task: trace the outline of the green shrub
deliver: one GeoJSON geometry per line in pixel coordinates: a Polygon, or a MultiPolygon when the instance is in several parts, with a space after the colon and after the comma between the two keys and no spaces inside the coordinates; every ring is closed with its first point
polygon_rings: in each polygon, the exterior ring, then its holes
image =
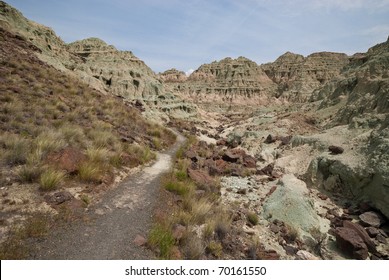
{"type": "Polygon", "coordinates": [[[189,188],[185,185],[185,183],[177,181],[173,179],[172,180],[166,181],[164,184],[165,189],[171,192],[182,196],[188,193],[189,192],[189,188]]]}
{"type": "Polygon", "coordinates": [[[249,212],[248,214],[247,212],[247,219],[249,223],[250,221],[250,224],[255,225],[257,225],[259,221],[258,215],[257,214],[253,212],[249,212]]]}
{"type": "Polygon", "coordinates": [[[165,259],[169,259],[171,251],[175,243],[175,240],[170,229],[169,228],[159,224],[157,224],[150,232],[148,239],[148,241],[149,245],[155,248],[159,249],[160,258],[165,259]]]}
{"type": "Polygon", "coordinates": [[[177,179],[177,180],[181,181],[185,181],[188,177],[187,172],[185,171],[177,171],[175,174],[175,175],[177,179]]]}

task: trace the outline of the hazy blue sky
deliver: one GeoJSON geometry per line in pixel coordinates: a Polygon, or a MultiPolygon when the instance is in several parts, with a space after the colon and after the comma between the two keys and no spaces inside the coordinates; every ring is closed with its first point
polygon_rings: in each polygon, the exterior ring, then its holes
{"type": "Polygon", "coordinates": [[[222,0],[130,0],[126,1],[122,0],[5,0],[10,4],[19,9],[26,17],[51,27],[66,43],[89,37],[98,37],[122,50],[130,50],[157,72],[173,68],[185,71],[198,68],[202,64],[228,57],[244,56],[260,64],[272,61],[287,51],[305,55],[319,51],[333,51],[349,53],[364,52],[373,45],[386,40],[389,34],[389,0],[222,0]]]}

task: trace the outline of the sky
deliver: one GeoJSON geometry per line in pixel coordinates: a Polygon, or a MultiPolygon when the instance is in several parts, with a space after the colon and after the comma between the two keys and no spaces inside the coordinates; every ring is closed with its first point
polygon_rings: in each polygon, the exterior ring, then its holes
{"type": "Polygon", "coordinates": [[[369,47],[387,40],[389,33],[389,0],[211,0],[78,0],[4,0],[9,4],[17,8],[28,18],[52,28],[67,43],[91,37],[97,37],[121,50],[130,50],[156,72],[162,72],[168,69],[175,68],[189,73],[203,64],[229,57],[235,58],[244,56],[260,64],[273,61],[288,50],[306,56],[314,52],[323,51],[343,52],[351,55],[357,52],[366,52],[369,47]]]}

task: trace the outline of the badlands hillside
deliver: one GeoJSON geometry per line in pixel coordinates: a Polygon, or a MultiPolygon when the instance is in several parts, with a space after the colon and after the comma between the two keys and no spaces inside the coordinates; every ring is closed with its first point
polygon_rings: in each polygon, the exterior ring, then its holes
{"type": "Polygon", "coordinates": [[[175,140],[173,133],[163,127],[170,126],[188,138],[187,144],[180,149],[170,173],[161,181],[160,208],[155,210],[155,224],[143,246],[151,248],[159,258],[213,259],[389,259],[389,41],[374,46],[365,52],[350,56],[340,53],[322,52],[304,56],[288,52],[282,55],[274,62],[261,65],[244,57],[225,59],[202,65],[188,77],[181,71],[173,69],[157,74],[130,51],[120,51],[96,37],[66,44],[49,28],[27,19],[18,11],[0,0],[0,69],[1,73],[0,117],[1,251],[1,258],[27,258],[32,256],[21,244],[34,242],[49,235],[46,231],[60,220],[70,223],[137,166],[154,160],[154,153],[169,147],[175,140]]]}

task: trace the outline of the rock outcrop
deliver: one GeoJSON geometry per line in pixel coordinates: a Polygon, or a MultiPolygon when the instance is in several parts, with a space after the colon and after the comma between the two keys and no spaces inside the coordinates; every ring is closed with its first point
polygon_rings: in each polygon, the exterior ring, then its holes
{"type": "Polygon", "coordinates": [[[170,116],[185,118],[195,116],[197,111],[196,106],[184,102],[178,97],[165,89],[162,82],[156,74],[141,60],[128,51],[121,51],[97,38],[91,38],[75,42],[67,45],[49,28],[26,19],[21,13],[4,2],[0,1],[0,26],[25,38],[41,51],[37,54],[40,59],[67,74],[85,81],[92,87],[104,93],[119,96],[131,103],[142,104],[144,113],[154,119],[166,119],[170,116]]]}
{"type": "Polygon", "coordinates": [[[304,102],[309,100],[313,91],[323,87],[328,82],[335,78],[338,78],[342,69],[348,64],[349,60],[348,55],[340,53],[324,52],[314,53],[305,58],[304,56],[288,52],[281,56],[274,62],[261,65],[261,67],[269,77],[276,83],[278,87],[276,96],[285,99],[296,102],[304,102]]]}
{"type": "Polygon", "coordinates": [[[171,69],[159,74],[160,79],[165,82],[170,83],[178,83],[185,82],[187,79],[185,72],[177,70],[178,69],[171,69]]]}
{"type": "Polygon", "coordinates": [[[269,197],[265,202],[263,206],[263,215],[272,220],[276,219],[282,221],[286,224],[306,235],[310,233],[313,229],[318,228],[320,229],[320,225],[319,218],[313,207],[313,203],[308,196],[309,191],[305,183],[291,174],[287,174],[282,177],[277,188],[269,197]]]}
{"type": "Polygon", "coordinates": [[[191,100],[197,104],[220,104],[226,106],[236,104],[262,104],[271,97],[268,92],[274,92],[275,85],[255,62],[243,57],[236,58],[238,59],[227,58],[207,64],[201,66],[189,76],[186,80],[181,76],[177,79],[172,79],[172,72],[164,73],[166,82],[170,83],[174,91],[191,100]],[[179,79],[183,82],[177,83],[179,79]]]}

